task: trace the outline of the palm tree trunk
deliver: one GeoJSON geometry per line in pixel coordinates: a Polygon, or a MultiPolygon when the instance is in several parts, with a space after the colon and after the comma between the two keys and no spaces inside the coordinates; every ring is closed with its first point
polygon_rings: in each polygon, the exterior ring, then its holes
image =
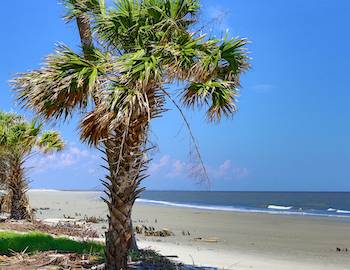
{"type": "MultiPolygon", "coordinates": [[[[136,198],[132,199],[135,195],[137,187],[133,187],[131,190],[122,187],[122,183],[131,183],[136,179],[131,179],[132,175],[119,173],[128,170],[126,167],[131,165],[127,162],[118,162],[120,154],[120,147],[123,142],[119,139],[123,136],[118,131],[113,135],[114,139],[108,140],[105,144],[105,152],[108,163],[108,169],[111,173],[107,178],[108,182],[103,182],[108,190],[108,196],[111,201],[106,201],[109,209],[109,230],[105,233],[106,243],[106,269],[127,269],[127,260],[128,250],[138,250],[135,235],[132,228],[131,211],[133,205],[136,198]],[[117,162],[120,165],[116,166],[117,162]]],[[[91,51],[94,47],[89,18],[86,14],[80,14],[76,19],[85,59],[89,59],[91,51]]],[[[137,147],[141,149],[140,142],[136,142],[137,147]]],[[[132,150],[130,150],[129,155],[132,156],[132,150]]],[[[139,160],[134,156],[135,160],[139,160]]],[[[139,167],[137,172],[139,175],[139,167]]]]}
{"type": "Polygon", "coordinates": [[[128,254],[133,242],[133,235],[131,214],[133,205],[136,199],[143,189],[139,187],[141,180],[147,176],[143,174],[146,168],[146,162],[144,152],[144,141],[147,130],[148,122],[147,117],[136,119],[127,127],[121,129],[113,134],[113,138],[105,141],[105,153],[107,158],[109,174],[103,184],[107,189],[106,193],[109,199],[104,201],[108,204],[109,213],[108,217],[109,223],[109,228],[105,235],[106,239],[106,269],[111,270],[126,270],[128,254]]]}
{"type": "Polygon", "coordinates": [[[20,158],[16,157],[12,157],[10,161],[10,170],[8,182],[10,192],[11,200],[10,218],[15,220],[30,219],[31,217],[28,199],[26,195],[27,187],[28,189],[27,183],[25,179],[23,166],[23,162],[20,158]]]}
{"type": "Polygon", "coordinates": [[[82,13],[76,17],[76,20],[80,37],[82,47],[84,54],[85,59],[89,59],[89,54],[90,52],[93,48],[93,42],[92,35],[89,18],[87,14],[82,13]]]}

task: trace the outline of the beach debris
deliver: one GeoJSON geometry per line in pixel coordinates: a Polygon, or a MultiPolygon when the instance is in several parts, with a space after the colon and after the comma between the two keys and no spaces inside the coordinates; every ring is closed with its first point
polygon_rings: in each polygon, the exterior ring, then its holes
{"type": "Polygon", "coordinates": [[[9,220],[0,224],[0,229],[6,229],[10,230],[23,232],[34,231],[40,231],[45,232],[49,234],[56,235],[62,235],[78,237],[83,238],[98,238],[99,236],[98,232],[88,226],[81,225],[76,223],[66,222],[59,222],[52,224],[47,224],[39,220],[35,220],[31,222],[27,221],[17,221],[9,220]]]}
{"type": "Polygon", "coordinates": [[[76,220],[76,218],[69,215],[67,215],[63,214],[64,219],[75,220],[76,220]]]}
{"type": "MultiPolygon", "coordinates": [[[[0,269],[9,270],[18,270],[16,269],[26,270],[39,269],[37,270],[60,269],[83,269],[100,270],[104,269],[103,257],[89,254],[65,253],[59,253],[55,251],[37,252],[39,253],[29,254],[24,251],[18,253],[14,252],[9,256],[0,256],[0,269]]],[[[162,255],[155,251],[150,249],[145,249],[136,251],[130,252],[128,260],[129,269],[138,270],[218,270],[217,268],[205,267],[198,267],[194,265],[185,265],[173,260],[179,257],[175,255],[162,255]]]]}
{"type": "Polygon", "coordinates": [[[89,217],[85,215],[84,217],[84,221],[88,223],[94,223],[107,222],[107,220],[100,217],[92,216],[89,217]]]}
{"type": "Polygon", "coordinates": [[[48,207],[40,207],[38,208],[33,208],[32,210],[33,212],[37,212],[40,211],[38,212],[49,210],[51,209],[48,207]]]}
{"type": "Polygon", "coordinates": [[[195,241],[197,241],[209,243],[218,243],[219,241],[219,239],[217,238],[211,237],[209,238],[197,237],[192,239],[195,241]]]}
{"type": "Polygon", "coordinates": [[[173,236],[174,234],[173,232],[166,228],[165,228],[158,230],[151,226],[140,225],[136,225],[135,230],[136,234],[142,234],[145,236],[149,236],[164,237],[173,236]]]}
{"type": "Polygon", "coordinates": [[[136,225],[135,230],[136,234],[142,234],[143,233],[143,229],[142,226],[138,225],[136,225]]]}
{"type": "Polygon", "coordinates": [[[342,248],[336,247],[336,251],[339,252],[346,252],[350,251],[350,249],[346,248],[342,248]]]}
{"type": "Polygon", "coordinates": [[[182,230],[182,235],[185,236],[190,236],[191,235],[189,231],[185,232],[187,231],[182,230]]]}
{"type": "Polygon", "coordinates": [[[1,214],[0,217],[0,223],[4,222],[8,219],[8,215],[5,215],[1,214]]]}
{"type": "Polygon", "coordinates": [[[46,269],[104,269],[97,266],[101,265],[103,259],[100,257],[87,254],[82,254],[82,255],[74,253],[61,254],[53,251],[49,251],[47,252],[41,252],[31,255],[24,252],[18,253],[14,253],[10,256],[0,256],[0,269],[5,269],[46,269]]]}

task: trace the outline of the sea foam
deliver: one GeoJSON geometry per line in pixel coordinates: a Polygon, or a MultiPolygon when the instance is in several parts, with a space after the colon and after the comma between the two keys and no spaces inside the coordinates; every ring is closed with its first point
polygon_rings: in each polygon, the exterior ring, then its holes
{"type": "Polygon", "coordinates": [[[346,214],[350,214],[350,211],[346,210],[336,210],[337,213],[346,214]]]}
{"type": "Polygon", "coordinates": [[[187,208],[203,210],[222,211],[238,212],[249,213],[261,213],[277,215],[286,215],[309,216],[313,216],[336,217],[350,217],[350,211],[341,210],[333,211],[333,213],[327,214],[326,208],[324,213],[318,212],[313,212],[297,210],[293,210],[293,206],[268,205],[268,207],[264,209],[260,208],[237,207],[233,206],[214,206],[204,205],[188,204],[171,202],[146,199],[137,199],[136,201],[139,203],[151,204],[175,207],[187,208]]]}
{"type": "Polygon", "coordinates": [[[281,210],[289,210],[293,208],[292,206],[288,206],[272,205],[268,205],[267,209],[268,207],[268,209],[281,210]]]}

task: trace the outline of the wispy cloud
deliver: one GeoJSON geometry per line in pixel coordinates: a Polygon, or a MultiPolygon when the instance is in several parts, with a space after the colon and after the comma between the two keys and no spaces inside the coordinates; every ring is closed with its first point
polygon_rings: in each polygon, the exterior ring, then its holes
{"type": "Polygon", "coordinates": [[[218,174],[222,176],[226,174],[231,168],[232,170],[232,164],[231,160],[225,160],[221,165],[220,163],[218,170],[218,174]]]}
{"type": "MultiPolygon", "coordinates": [[[[202,170],[201,165],[173,158],[169,155],[163,155],[152,163],[149,169],[149,174],[156,176],[162,176],[166,178],[184,178],[193,177],[202,174],[202,170]]],[[[235,166],[231,160],[225,160],[218,165],[210,165],[206,166],[207,171],[209,175],[213,180],[226,179],[241,179],[247,177],[250,173],[248,169],[244,167],[235,166]]]]}
{"type": "Polygon", "coordinates": [[[81,162],[87,162],[95,160],[97,157],[96,155],[84,149],[81,149],[74,144],[67,143],[66,147],[63,151],[59,152],[55,152],[50,154],[39,154],[31,159],[28,159],[27,166],[31,168],[33,173],[37,173],[49,170],[54,170],[61,169],[75,165],[81,162]]]}
{"type": "Polygon", "coordinates": [[[171,165],[171,169],[167,176],[171,177],[175,177],[181,175],[187,169],[186,167],[186,163],[184,161],[178,160],[174,160],[171,165]]]}
{"type": "Polygon", "coordinates": [[[154,161],[149,168],[149,173],[153,174],[157,173],[163,168],[169,165],[171,159],[169,155],[163,155],[158,161],[154,161]]]}

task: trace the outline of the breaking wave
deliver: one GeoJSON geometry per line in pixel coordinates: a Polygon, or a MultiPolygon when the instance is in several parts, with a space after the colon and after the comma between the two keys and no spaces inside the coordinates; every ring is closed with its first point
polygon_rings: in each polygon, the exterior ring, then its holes
{"type": "Polygon", "coordinates": [[[146,199],[136,199],[137,203],[160,205],[173,207],[177,207],[194,209],[205,210],[220,211],[241,212],[256,213],[277,214],[286,215],[309,216],[314,216],[337,217],[350,217],[350,211],[345,210],[341,210],[329,208],[322,211],[320,210],[305,210],[300,208],[298,209],[293,209],[293,206],[268,205],[266,208],[258,208],[242,207],[228,206],[206,205],[190,204],[180,203],[165,201],[152,200],[146,199]]]}

